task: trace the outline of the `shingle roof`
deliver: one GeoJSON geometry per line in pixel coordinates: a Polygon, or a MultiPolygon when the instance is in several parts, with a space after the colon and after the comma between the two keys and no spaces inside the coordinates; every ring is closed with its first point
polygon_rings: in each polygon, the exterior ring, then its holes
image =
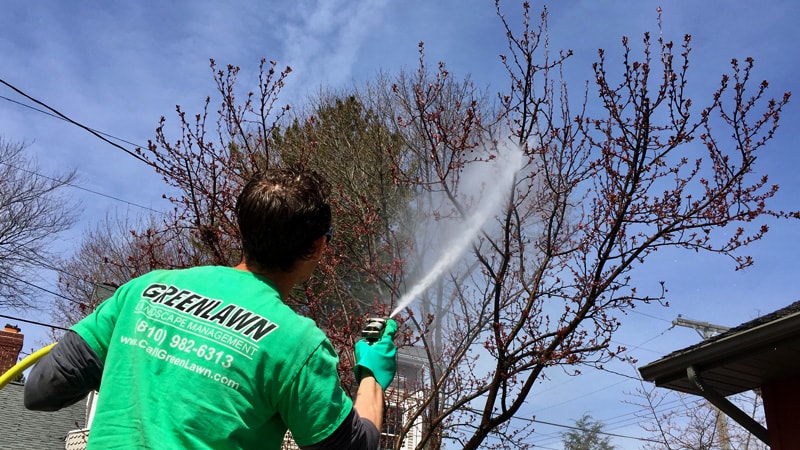
{"type": "Polygon", "coordinates": [[[696,344],[673,352],[665,356],[665,359],[685,353],[687,353],[700,347],[705,346],[741,333],[757,327],[800,312],[800,300],[783,308],[761,316],[752,320],[731,328],[724,332],[708,338],[696,344]]]}
{"type": "Polygon", "coordinates": [[[0,414],[0,450],[64,450],[67,433],[71,430],[79,429],[85,427],[86,401],[82,400],[70,406],[54,412],[29,411],[25,408],[23,402],[24,385],[17,383],[10,383],[0,390],[0,403],[2,410],[0,414]]]}
{"type": "Polygon", "coordinates": [[[800,300],[778,310],[742,324],[694,345],[673,352],[660,359],[639,368],[639,372],[645,380],[654,381],[657,385],[684,392],[701,395],[700,390],[687,374],[687,369],[691,366],[696,373],[701,373],[705,383],[723,396],[727,396],[760,387],[766,384],[800,376],[800,300]]]}

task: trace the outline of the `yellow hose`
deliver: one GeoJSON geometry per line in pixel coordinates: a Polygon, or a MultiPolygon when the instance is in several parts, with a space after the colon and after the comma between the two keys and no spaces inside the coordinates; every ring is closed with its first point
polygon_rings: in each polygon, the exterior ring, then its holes
{"type": "Polygon", "coordinates": [[[39,359],[49,353],[52,348],[57,343],[53,343],[33,353],[25,358],[0,376],[0,390],[10,382],[15,379],[39,359]]]}

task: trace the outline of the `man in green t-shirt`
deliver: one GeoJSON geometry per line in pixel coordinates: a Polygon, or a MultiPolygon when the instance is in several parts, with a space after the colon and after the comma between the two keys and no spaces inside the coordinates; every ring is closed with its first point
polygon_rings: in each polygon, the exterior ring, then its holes
{"type": "Polygon", "coordinates": [[[343,392],[336,370],[338,356],[322,331],[311,320],[296,314],[283,302],[294,286],[309,279],[330,240],[331,213],[328,184],[315,172],[285,169],[266,172],[249,181],[239,196],[236,209],[244,260],[235,267],[206,266],[180,270],[156,270],[124,284],[91,314],[75,325],[30,373],[25,386],[25,404],[29,409],[56,410],[82,399],[90,390],[100,390],[88,442],[88,449],[278,449],[288,428],[301,449],[377,449],[383,413],[383,393],[395,376],[394,321],[388,320],[382,337],[372,345],[362,341],[356,346],[356,374],[359,384],[355,403],[343,392]]]}

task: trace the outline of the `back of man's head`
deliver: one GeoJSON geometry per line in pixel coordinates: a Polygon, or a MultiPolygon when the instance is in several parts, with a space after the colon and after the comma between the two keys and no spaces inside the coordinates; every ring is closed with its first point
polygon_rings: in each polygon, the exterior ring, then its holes
{"type": "Polygon", "coordinates": [[[255,175],[249,180],[238,197],[236,208],[236,214],[242,240],[242,249],[246,262],[261,269],[291,271],[296,261],[310,256],[313,252],[313,244],[329,230],[331,223],[331,210],[328,200],[330,187],[323,177],[316,172],[296,169],[272,169],[255,175]]]}

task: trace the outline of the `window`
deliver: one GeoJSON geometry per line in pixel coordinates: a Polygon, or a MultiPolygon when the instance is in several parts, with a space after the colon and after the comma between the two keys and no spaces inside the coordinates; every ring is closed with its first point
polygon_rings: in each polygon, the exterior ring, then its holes
{"type": "Polygon", "coordinates": [[[401,405],[391,404],[386,407],[384,418],[383,432],[381,436],[381,448],[386,449],[394,448],[396,442],[400,435],[403,424],[403,415],[404,411],[401,405]]]}

